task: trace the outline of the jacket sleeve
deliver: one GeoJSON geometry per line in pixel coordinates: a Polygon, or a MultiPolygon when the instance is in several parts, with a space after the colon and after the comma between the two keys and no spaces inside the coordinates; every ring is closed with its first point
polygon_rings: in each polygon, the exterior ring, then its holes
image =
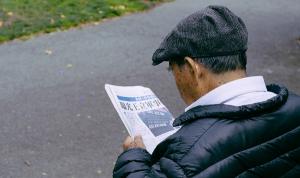
{"type": "Polygon", "coordinates": [[[113,172],[113,177],[116,178],[165,178],[170,177],[177,178],[184,178],[186,177],[183,172],[179,165],[178,165],[173,161],[166,158],[162,158],[154,164],[151,160],[151,155],[145,149],[137,148],[133,148],[135,149],[130,149],[124,152],[119,156],[113,172]]]}

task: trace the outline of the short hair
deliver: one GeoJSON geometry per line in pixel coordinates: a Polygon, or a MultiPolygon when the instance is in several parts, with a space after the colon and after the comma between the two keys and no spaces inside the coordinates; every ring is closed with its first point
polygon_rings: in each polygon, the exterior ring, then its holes
{"type": "MultiPolygon", "coordinates": [[[[245,52],[237,55],[225,56],[210,57],[200,58],[193,58],[195,61],[203,65],[205,65],[203,66],[212,72],[212,73],[219,74],[240,69],[241,70],[246,70],[247,60],[247,56],[245,52]]],[[[185,62],[183,59],[179,60],[177,60],[179,59],[170,61],[180,66],[182,66],[186,63],[185,62]]]]}

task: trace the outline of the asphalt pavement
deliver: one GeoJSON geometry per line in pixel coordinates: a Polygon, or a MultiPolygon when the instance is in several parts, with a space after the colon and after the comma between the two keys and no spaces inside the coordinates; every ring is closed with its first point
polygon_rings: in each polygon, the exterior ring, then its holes
{"type": "Polygon", "coordinates": [[[168,64],[163,64],[156,67],[151,66],[151,56],[165,35],[175,26],[177,22],[191,13],[203,8],[210,4],[219,4],[228,6],[231,10],[243,18],[249,30],[248,75],[263,75],[267,83],[278,83],[284,85],[296,93],[300,93],[300,10],[300,0],[253,0],[249,1],[231,0],[224,1],[218,0],[179,0],[174,2],[164,4],[152,10],[106,21],[99,24],[93,24],[60,32],[36,36],[26,41],[17,40],[0,45],[0,178],[106,178],[110,177],[116,159],[121,150],[121,144],[127,133],[104,90],[104,83],[120,85],[143,85],[151,88],[176,117],[183,112],[185,105],[181,100],[171,74],[166,69],[168,64]]]}

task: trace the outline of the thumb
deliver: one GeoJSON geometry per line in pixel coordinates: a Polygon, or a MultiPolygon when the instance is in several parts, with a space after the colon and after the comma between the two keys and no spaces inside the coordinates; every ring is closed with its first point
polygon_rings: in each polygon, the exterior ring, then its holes
{"type": "Polygon", "coordinates": [[[143,141],[142,136],[138,135],[139,136],[135,136],[134,139],[135,146],[138,147],[145,148],[144,142],[143,141]]]}

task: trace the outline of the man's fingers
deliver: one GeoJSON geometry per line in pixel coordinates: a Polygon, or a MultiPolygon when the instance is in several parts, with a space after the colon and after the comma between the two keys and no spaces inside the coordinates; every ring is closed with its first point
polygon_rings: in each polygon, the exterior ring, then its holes
{"type": "Polygon", "coordinates": [[[134,139],[132,138],[133,137],[127,136],[123,143],[123,149],[126,150],[129,148],[133,147],[134,145],[134,139]]]}
{"type": "Polygon", "coordinates": [[[134,141],[135,147],[145,148],[145,146],[143,142],[142,136],[139,135],[134,137],[134,141]]]}
{"type": "Polygon", "coordinates": [[[130,148],[145,148],[145,145],[144,145],[142,137],[139,135],[137,136],[133,137],[135,138],[128,136],[127,136],[123,143],[123,149],[126,150],[130,148]]]}

